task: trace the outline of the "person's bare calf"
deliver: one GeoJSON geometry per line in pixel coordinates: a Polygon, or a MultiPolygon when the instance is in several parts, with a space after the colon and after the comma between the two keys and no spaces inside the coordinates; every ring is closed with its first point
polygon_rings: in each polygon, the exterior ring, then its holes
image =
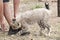
{"type": "Polygon", "coordinates": [[[0,20],[1,30],[4,31],[5,31],[5,30],[6,24],[5,26],[4,20],[3,9],[3,0],[0,0],[0,20]]]}
{"type": "Polygon", "coordinates": [[[17,1],[17,0],[12,1],[14,2],[14,19],[16,19],[16,14],[18,14],[19,8],[20,0],[17,1]]]}
{"type": "MultiPolygon", "coordinates": [[[[3,6],[4,4],[4,15],[10,27],[8,33],[8,35],[10,35],[18,33],[22,28],[14,29],[15,28],[15,24],[13,22],[16,20],[12,20],[15,14],[15,12],[13,16],[11,14],[11,10],[9,9],[10,5],[9,7],[9,2],[4,2],[3,6]]],[[[15,10],[17,10],[16,8],[15,10]]],[[[16,3],[16,5],[17,5],[17,4],[16,3]]],[[[18,6],[17,7],[18,9],[18,6]]]]}

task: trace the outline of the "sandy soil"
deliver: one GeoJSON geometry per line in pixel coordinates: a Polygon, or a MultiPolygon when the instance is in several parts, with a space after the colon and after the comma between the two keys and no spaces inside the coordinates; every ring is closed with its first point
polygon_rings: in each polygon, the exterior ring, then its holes
{"type": "Polygon", "coordinates": [[[7,32],[3,33],[4,32],[0,32],[0,40],[60,40],[60,21],[56,21],[59,20],[60,20],[60,18],[56,17],[57,18],[51,18],[50,21],[49,21],[51,26],[50,35],[45,35],[44,33],[41,37],[39,34],[39,28],[37,24],[34,24],[34,26],[32,26],[28,29],[30,29],[30,33],[31,34],[22,36],[21,37],[20,32],[15,35],[10,35],[12,36],[7,35],[7,32]]]}

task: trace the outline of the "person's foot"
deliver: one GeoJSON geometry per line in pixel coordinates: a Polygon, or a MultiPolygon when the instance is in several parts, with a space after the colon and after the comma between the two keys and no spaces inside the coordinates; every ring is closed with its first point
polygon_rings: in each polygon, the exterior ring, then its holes
{"type": "Polygon", "coordinates": [[[21,29],[22,31],[22,28],[14,29],[13,29],[11,25],[8,32],[8,36],[9,35],[17,34],[21,29]]]}
{"type": "Polygon", "coordinates": [[[4,32],[8,29],[4,28],[7,26],[5,24],[1,24],[1,29],[0,29],[3,33],[4,32]]]}

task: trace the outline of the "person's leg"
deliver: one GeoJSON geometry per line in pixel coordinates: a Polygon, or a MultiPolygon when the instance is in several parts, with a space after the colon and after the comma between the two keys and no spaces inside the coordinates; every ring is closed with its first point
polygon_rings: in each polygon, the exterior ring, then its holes
{"type": "Polygon", "coordinates": [[[9,25],[12,25],[13,23],[12,18],[13,18],[11,14],[11,11],[9,7],[9,2],[4,2],[3,5],[4,15],[9,25]]]}
{"type": "Polygon", "coordinates": [[[14,13],[13,17],[11,15],[11,10],[9,8],[9,1],[4,2],[3,6],[4,4],[4,13],[5,17],[7,20],[10,26],[11,25],[13,24],[12,18],[13,19],[14,16],[14,20],[16,18],[16,14],[18,11],[19,5],[20,1],[19,3],[20,0],[16,1],[18,0],[14,0],[14,13]]]}
{"type": "Polygon", "coordinates": [[[16,0],[12,1],[14,2],[14,19],[16,19],[16,14],[18,13],[19,9],[20,0],[16,0]]]}
{"type": "MultiPolygon", "coordinates": [[[[9,4],[6,0],[3,5],[4,5],[4,15],[7,21],[10,26],[8,33],[8,35],[10,35],[15,34],[21,30],[21,28],[16,29],[12,29],[16,27],[15,26],[12,20],[14,18],[12,17],[11,16],[11,11],[9,7],[9,4]]],[[[14,16],[14,15],[13,14],[13,16],[14,16]]]]}
{"type": "Polygon", "coordinates": [[[5,31],[5,25],[4,20],[3,9],[3,0],[0,0],[0,22],[2,31],[5,31]]]}
{"type": "MultiPolygon", "coordinates": [[[[3,3],[3,10],[4,10],[4,15],[9,25],[14,27],[13,25],[13,20],[12,20],[13,19],[14,15],[12,16],[11,9],[10,8],[9,2],[10,0],[4,0],[3,2],[5,3],[3,3]]],[[[13,14],[14,14],[14,13],[13,14]]]]}
{"type": "Polygon", "coordinates": [[[15,26],[12,19],[13,19],[14,15],[12,16],[11,10],[9,4],[9,0],[8,2],[4,2],[3,5],[4,9],[3,7],[4,13],[4,15],[10,27],[11,26],[13,28],[15,28],[15,26]]]}

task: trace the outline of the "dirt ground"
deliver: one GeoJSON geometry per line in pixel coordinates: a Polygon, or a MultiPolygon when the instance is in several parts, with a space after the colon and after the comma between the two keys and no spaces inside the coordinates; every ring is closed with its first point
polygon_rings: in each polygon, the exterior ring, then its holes
{"type": "Polygon", "coordinates": [[[60,18],[56,17],[55,18],[51,18],[49,21],[51,26],[50,35],[45,36],[45,35],[40,36],[38,33],[39,33],[38,30],[39,32],[39,28],[35,27],[39,25],[34,24],[36,25],[32,27],[34,28],[31,27],[30,30],[31,34],[23,36],[20,36],[20,31],[18,34],[9,36],[7,35],[7,31],[6,33],[0,32],[0,40],[60,40],[60,18]]]}
{"type": "MultiPolygon", "coordinates": [[[[49,19],[49,22],[51,26],[51,28],[50,28],[51,30],[50,30],[50,35],[47,35],[47,36],[43,35],[41,36],[39,35],[39,27],[37,27],[38,25],[37,24],[34,24],[34,26],[31,27],[30,30],[31,34],[28,35],[25,35],[25,36],[20,36],[20,32],[17,34],[16,35],[12,35],[12,36],[7,35],[7,32],[3,33],[3,32],[0,32],[0,40],[60,40],[60,17],[55,17],[57,14],[56,14],[57,13],[57,8],[56,5],[57,3],[54,2],[54,4],[52,6],[50,6],[53,11],[53,14],[52,14],[54,17],[52,17],[49,19]],[[53,15],[55,13],[56,15],[53,15]],[[54,9],[54,7],[56,8],[54,9]]],[[[36,2],[33,3],[32,2],[24,3],[23,2],[20,4],[20,9],[19,9],[20,11],[19,12],[24,12],[28,10],[31,10],[31,8],[30,8],[31,6],[36,4],[36,2]],[[28,4],[28,3],[30,3],[28,4]],[[32,3],[32,4],[31,4],[32,3]]],[[[12,6],[13,4],[10,4],[12,9],[11,10],[13,10],[13,6],[12,6]]],[[[44,5],[42,1],[42,5],[44,5]]],[[[38,3],[39,5],[40,3],[38,3]]],[[[12,12],[13,13],[13,11],[12,12]]],[[[52,3],[51,3],[52,4],[52,3]]]]}

